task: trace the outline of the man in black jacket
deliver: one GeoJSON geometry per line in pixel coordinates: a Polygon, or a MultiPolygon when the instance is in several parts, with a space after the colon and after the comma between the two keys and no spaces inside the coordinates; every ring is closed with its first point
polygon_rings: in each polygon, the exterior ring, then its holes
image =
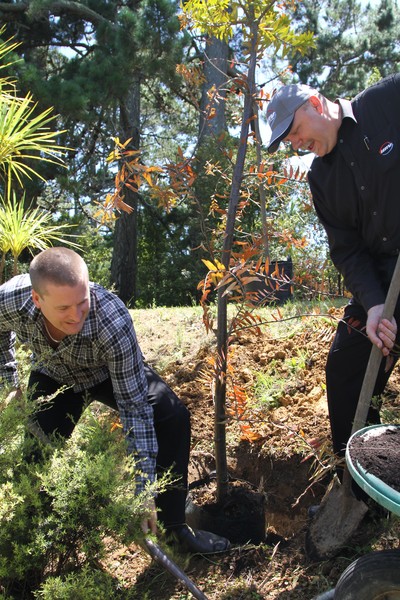
{"type": "MultiPolygon", "coordinates": [[[[397,327],[400,317],[400,307],[398,303],[393,321],[381,320],[385,298],[400,248],[400,73],[388,77],[357,95],[352,101],[341,99],[332,102],[315,90],[301,84],[284,86],[278,90],[269,103],[267,112],[271,133],[268,149],[271,154],[277,150],[281,141],[290,142],[294,150],[304,150],[315,154],[308,176],[308,180],[317,214],[327,233],[332,260],[344,279],[345,286],[353,296],[338,327],[329,355],[326,368],[327,396],[334,451],[343,457],[350,433],[372,343],[380,348],[383,356],[373,396],[378,396],[382,393],[397,360],[396,345],[397,327]]],[[[369,423],[379,423],[379,409],[371,407],[368,417],[369,423]]]]}

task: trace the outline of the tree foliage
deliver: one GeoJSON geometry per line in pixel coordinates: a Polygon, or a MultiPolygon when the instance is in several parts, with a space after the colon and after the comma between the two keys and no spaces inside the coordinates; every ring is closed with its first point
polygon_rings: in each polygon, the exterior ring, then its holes
{"type": "MultiPolygon", "coordinates": [[[[249,46],[250,3],[228,2],[186,3],[200,12],[198,28],[189,19],[190,11],[182,14],[179,32],[176,1],[161,0],[114,3],[103,0],[96,2],[32,1],[0,4],[0,16],[10,33],[15,32],[22,46],[16,52],[23,60],[7,71],[19,77],[23,93],[30,91],[38,102],[35,115],[55,102],[59,128],[68,130],[57,139],[71,148],[66,155],[68,170],[43,161],[36,166],[46,181],[51,182],[53,198],[66,197],[70,208],[62,214],[69,219],[79,213],[88,217],[88,224],[106,233],[107,246],[113,257],[107,256],[108,273],[112,268],[114,289],[123,281],[132,286],[135,279],[138,290],[126,289],[126,302],[182,304],[195,295],[196,283],[201,275],[201,259],[220,253],[224,221],[218,218],[226,208],[238,140],[237,131],[248,83],[246,75],[249,46]],[[124,143],[131,138],[129,150],[140,151],[138,163],[167,167],[152,186],[143,184],[138,192],[126,189],[124,201],[132,207],[131,214],[116,213],[108,223],[99,228],[98,205],[114,194],[116,163],[107,162],[115,137],[124,143]],[[210,40],[217,40],[227,57],[223,77],[213,85],[212,74],[205,81],[205,66],[211,66],[210,40]],[[196,178],[189,195],[179,190],[188,165],[196,178]],[[170,280],[155,287],[153,273],[161,273],[170,280]],[[212,133],[203,144],[199,144],[201,130],[212,133]],[[225,120],[218,123],[223,108],[225,120]],[[210,242],[209,233],[218,232],[210,242]],[[174,282],[180,281],[174,292],[174,282]]],[[[252,3],[255,18],[262,14],[256,50],[259,81],[280,76],[287,81],[299,78],[320,87],[325,93],[353,95],[370,76],[372,67],[378,67],[382,75],[398,68],[396,2],[388,0],[361,11],[358,3],[341,1],[317,3],[309,0],[300,3],[286,2],[252,3]],[[301,55],[297,44],[312,33],[316,46],[301,55]],[[289,62],[293,70],[285,71],[289,62]]],[[[275,194],[265,174],[278,171],[279,156],[272,166],[262,159],[251,173],[251,162],[258,162],[247,154],[244,181],[249,204],[236,223],[243,231],[263,227],[259,195],[265,191],[270,234],[278,229],[275,194]]],[[[256,112],[261,120],[271,83],[260,89],[258,108],[255,104],[249,126],[256,126],[256,112]]],[[[45,193],[39,179],[30,182],[25,202],[45,193]]],[[[279,255],[287,248],[284,233],[279,255]]],[[[273,235],[268,235],[273,248],[278,248],[273,235]]],[[[291,205],[291,191],[282,207],[291,205]]]]}
{"type": "MultiPolygon", "coordinates": [[[[0,17],[7,22],[10,32],[16,31],[21,44],[19,52],[23,60],[17,70],[22,86],[29,90],[46,106],[51,98],[60,115],[59,119],[65,129],[65,144],[77,151],[68,155],[68,177],[59,177],[60,186],[71,195],[74,207],[80,207],[91,215],[93,203],[112,193],[114,176],[106,160],[112,146],[112,137],[118,137],[124,141],[131,139],[131,150],[140,150],[142,128],[141,115],[141,91],[146,88],[147,100],[155,106],[166,104],[167,90],[171,88],[179,89],[179,78],[175,68],[181,57],[185,35],[179,32],[179,24],[176,14],[177,6],[174,0],[143,0],[121,4],[106,1],[89,2],[61,1],[34,1],[0,6],[0,17]]],[[[133,209],[130,215],[123,214],[114,228],[114,251],[111,266],[112,281],[126,303],[135,296],[137,229],[137,210],[141,201],[131,189],[126,194],[126,202],[133,209]]],[[[47,172],[47,178],[51,179],[57,174],[47,172]]]]}
{"type": "Polygon", "coordinates": [[[293,71],[300,81],[321,90],[324,94],[334,98],[340,96],[352,97],[367,87],[372,73],[377,70],[382,77],[399,70],[400,60],[400,50],[398,42],[400,35],[400,25],[397,0],[382,0],[378,3],[368,4],[363,7],[358,0],[342,0],[328,1],[305,0],[294,4],[293,25],[297,31],[309,30],[313,32],[316,42],[316,47],[303,56],[296,52],[290,51],[288,55],[293,71]]]}
{"type": "MultiPolygon", "coordinates": [[[[38,114],[34,114],[36,106],[29,91],[25,97],[19,97],[15,81],[2,77],[0,81],[0,179],[2,191],[0,195],[0,282],[2,282],[7,253],[11,253],[13,260],[12,275],[18,272],[18,260],[21,254],[26,248],[43,250],[53,242],[66,243],[71,236],[65,231],[70,229],[69,224],[54,224],[51,213],[40,208],[26,209],[24,205],[24,195],[18,199],[15,189],[17,184],[23,186],[23,178],[30,180],[41,175],[37,172],[36,166],[44,162],[60,165],[64,165],[63,158],[66,149],[57,143],[59,132],[51,130],[49,126],[55,119],[51,107],[38,114]],[[29,161],[34,162],[35,166],[30,166],[29,161]]],[[[10,39],[0,43],[0,59],[5,59],[18,45],[10,39]]],[[[77,243],[69,242],[75,247],[77,243]]],[[[7,63],[2,66],[6,68],[7,63]]],[[[0,33],[4,32],[4,27],[0,33]]]]}
{"type": "MultiPolygon", "coordinates": [[[[243,305],[249,297],[245,291],[245,285],[253,277],[248,277],[249,261],[258,254],[250,237],[250,242],[238,234],[237,221],[241,221],[246,203],[246,194],[242,188],[251,121],[257,118],[258,91],[256,85],[256,70],[259,57],[270,48],[284,56],[291,45],[304,52],[312,42],[311,34],[296,35],[291,28],[282,4],[243,0],[233,4],[221,3],[216,0],[206,3],[190,0],[184,6],[185,15],[193,22],[193,26],[208,35],[223,39],[229,39],[237,28],[240,32],[243,52],[241,60],[242,73],[235,79],[243,98],[239,138],[230,179],[228,204],[223,214],[223,220],[220,259],[207,263],[209,271],[205,281],[202,285],[204,289],[203,298],[204,304],[212,285],[218,290],[217,350],[214,379],[215,389],[214,395],[215,411],[214,427],[217,476],[217,499],[221,500],[227,495],[228,483],[226,448],[226,391],[227,385],[229,336],[242,327],[243,323],[257,325],[257,317],[243,305]],[[227,316],[227,305],[230,294],[240,305],[239,311],[228,329],[227,316]],[[233,252],[234,246],[239,246],[239,251],[233,252]]],[[[255,271],[263,272],[263,261],[259,258],[255,271]]],[[[259,171],[262,179],[265,175],[259,171]]]]}
{"type": "MultiPolygon", "coordinates": [[[[312,35],[307,32],[298,34],[292,28],[289,14],[287,13],[289,2],[278,3],[274,1],[264,2],[257,0],[248,3],[243,0],[210,0],[204,3],[199,0],[188,0],[184,6],[184,15],[193,17],[195,27],[207,34],[223,40],[231,40],[239,28],[241,45],[244,56],[254,52],[258,58],[271,48],[284,57],[290,48],[302,52],[312,41],[312,35]],[[256,40],[254,39],[252,23],[258,23],[256,40]]],[[[183,17],[184,24],[190,27],[190,22],[183,17]]]]}

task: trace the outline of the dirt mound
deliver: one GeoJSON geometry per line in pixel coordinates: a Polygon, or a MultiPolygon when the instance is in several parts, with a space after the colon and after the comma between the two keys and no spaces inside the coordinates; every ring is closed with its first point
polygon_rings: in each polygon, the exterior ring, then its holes
{"type": "MultiPolygon", "coordinates": [[[[344,568],[359,555],[374,549],[397,547],[400,528],[396,520],[367,520],[347,549],[339,557],[320,564],[310,564],[304,553],[304,538],[308,506],[318,503],[330,478],[329,467],[331,448],[325,389],[325,361],[341,310],[331,309],[332,319],[311,319],[283,333],[275,328],[264,328],[260,337],[248,332],[234,340],[231,353],[232,377],[238,392],[235,399],[230,395],[228,406],[230,417],[227,427],[228,461],[230,476],[235,481],[243,480],[264,495],[266,512],[266,543],[259,545],[235,545],[228,555],[209,559],[193,556],[184,568],[210,600],[249,599],[310,600],[313,596],[334,586],[344,568]],[[309,478],[316,469],[321,478],[315,483],[309,478]],[[255,403],[255,391],[259,397],[255,403]]],[[[195,331],[197,348],[169,364],[162,375],[190,410],[192,422],[192,458],[190,475],[191,483],[215,468],[213,455],[214,413],[209,359],[214,347],[210,341],[199,347],[199,329],[195,331]]],[[[189,598],[180,584],[170,579],[148,561],[145,566],[139,561],[137,570],[133,565],[134,561],[124,562],[124,579],[138,590],[138,598],[176,599],[189,598]],[[154,568],[158,574],[158,584],[154,586],[154,568]]],[[[385,404],[389,411],[399,410],[399,375],[397,366],[389,384],[385,404]]],[[[146,348],[146,333],[140,332],[138,336],[147,360],[155,364],[158,352],[152,337],[151,347],[146,348]]],[[[194,335],[193,324],[185,318],[189,336],[194,335]]],[[[171,320],[167,333],[172,340],[171,320]]]]}

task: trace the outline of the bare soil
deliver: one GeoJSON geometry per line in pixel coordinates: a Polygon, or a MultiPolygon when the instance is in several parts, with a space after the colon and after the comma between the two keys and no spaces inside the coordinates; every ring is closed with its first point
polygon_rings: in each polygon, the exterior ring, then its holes
{"type": "MultiPolygon", "coordinates": [[[[266,520],[266,540],[260,544],[235,544],[228,553],[210,557],[180,555],[165,547],[174,559],[210,600],[251,599],[308,600],[333,587],[344,569],[356,558],[373,550],[399,548],[400,520],[393,515],[381,515],[371,511],[347,547],[336,558],[318,563],[309,562],[304,551],[304,536],[307,523],[307,509],[320,501],[330,477],[329,466],[332,462],[325,392],[324,365],[341,309],[330,308],[325,317],[300,317],[287,323],[264,325],[258,337],[250,329],[233,341],[231,359],[233,380],[237,388],[236,401],[229,400],[230,421],[227,427],[228,462],[231,478],[246,482],[265,496],[266,520]],[[259,384],[260,373],[272,373],[276,385],[267,392],[263,403],[254,404],[254,391],[259,384]]],[[[191,481],[214,469],[214,416],[210,361],[214,348],[214,338],[205,336],[200,312],[183,309],[156,309],[149,311],[132,311],[138,338],[146,360],[157,368],[192,412],[192,446],[191,481]]],[[[128,548],[111,547],[108,567],[134,594],[133,598],[155,600],[181,600],[192,597],[185,587],[144,554],[141,549],[133,545],[128,548]]],[[[399,372],[397,366],[388,387],[384,402],[384,418],[398,418],[400,413],[399,372]]],[[[285,317],[285,306],[274,316],[285,317]]]]}

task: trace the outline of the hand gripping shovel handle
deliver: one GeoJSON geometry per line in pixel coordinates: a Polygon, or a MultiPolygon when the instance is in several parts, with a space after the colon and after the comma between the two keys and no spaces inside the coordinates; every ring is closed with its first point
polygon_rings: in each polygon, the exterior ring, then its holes
{"type": "Polygon", "coordinates": [[[143,548],[172,575],[183,583],[191,593],[196,600],[208,600],[205,595],[184,572],[179,568],[177,564],[170,559],[167,555],[159,546],[159,545],[148,538],[145,538],[143,544],[143,548]]]}
{"type": "MultiPolygon", "coordinates": [[[[361,390],[352,428],[352,434],[364,427],[367,417],[379,368],[382,358],[382,351],[374,344],[372,347],[363,383],[361,390]]],[[[391,320],[393,316],[400,291],[400,254],[399,254],[393,274],[387,295],[383,311],[382,318],[391,320]]]]}
{"type": "MultiPolygon", "coordinates": [[[[368,509],[364,502],[356,499],[352,493],[352,476],[346,464],[341,485],[335,478],[322,500],[321,504],[306,533],[305,543],[307,555],[313,560],[322,560],[332,557],[338,550],[346,545],[353,534],[356,530],[368,509]]],[[[352,429],[352,434],[364,427],[383,355],[377,346],[373,345],[371,351],[358,401],[352,429]]],[[[400,290],[400,255],[399,255],[387,295],[382,316],[383,318],[392,319],[400,290]]]]}
{"type": "MultiPolygon", "coordinates": [[[[365,426],[366,421],[378,373],[382,358],[382,351],[373,343],[362,386],[352,427],[351,435],[360,429],[365,426]]],[[[400,291],[400,254],[399,254],[386,298],[381,318],[391,320],[393,316],[400,291]]],[[[346,467],[344,470],[342,483],[344,488],[350,493],[352,478],[349,471],[346,467]]]]}

